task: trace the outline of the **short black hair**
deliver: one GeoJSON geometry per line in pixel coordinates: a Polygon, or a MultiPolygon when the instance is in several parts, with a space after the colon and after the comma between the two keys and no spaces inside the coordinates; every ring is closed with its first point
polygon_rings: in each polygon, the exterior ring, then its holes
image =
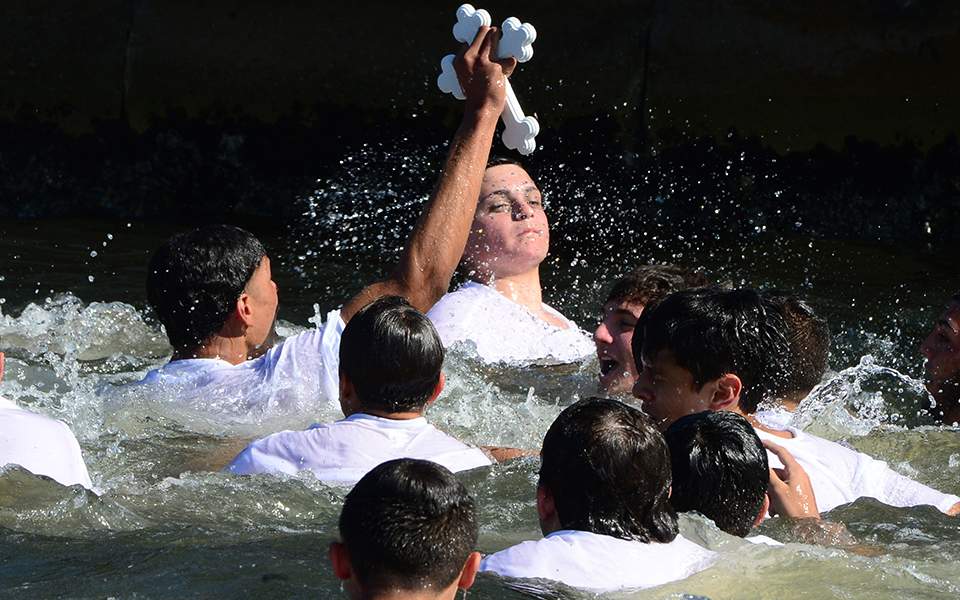
{"type": "Polygon", "coordinates": [[[146,287],[148,301],[165,329],[171,345],[177,351],[188,352],[196,349],[222,328],[249,280],[266,255],[266,250],[260,241],[248,231],[230,225],[211,225],[175,235],[156,250],[149,264],[146,287]]]}
{"type": "Polygon", "coordinates": [[[410,459],[398,459],[383,463],[366,474],[347,495],[339,518],[339,532],[350,558],[352,568],[359,582],[370,592],[400,588],[409,591],[446,589],[458,577],[477,542],[478,525],[474,500],[463,485],[445,468],[429,461],[410,459]]]}
{"type": "Polygon", "coordinates": [[[397,296],[384,296],[366,305],[351,318],[342,333],[339,355],[341,373],[349,378],[363,407],[390,412],[421,411],[438,383],[444,358],[444,348],[437,332],[429,319],[410,305],[404,298],[397,296]]]}
{"type": "Polygon", "coordinates": [[[676,515],[668,500],[671,476],[668,452],[664,438],[650,419],[638,409],[611,399],[590,398],[581,400],[562,411],[548,430],[543,443],[539,485],[544,486],[553,496],[560,525],[565,529],[584,531],[642,542],[671,542],[678,532],[676,515]]]}
{"type": "Polygon", "coordinates": [[[668,264],[640,265],[614,283],[604,303],[625,302],[641,304],[646,306],[655,304],[670,294],[681,290],[709,286],[710,282],[706,276],[702,274],[677,265],[668,264]]]}
{"type": "Polygon", "coordinates": [[[821,380],[827,369],[831,342],[831,337],[827,321],[817,315],[807,302],[797,296],[781,290],[773,290],[762,293],[779,309],[787,327],[787,340],[789,348],[789,366],[784,384],[784,394],[808,394],[821,380]]]}
{"type": "Polygon", "coordinates": [[[769,476],[767,456],[761,441],[748,421],[738,414],[728,411],[707,411],[682,417],[673,423],[664,434],[671,456],[673,484],[670,502],[677,512],[696,511],[713,520],[720,529],[733,535],[744,537],[750,532],[763,506],[769,476]]]}
{"type": "Polygon", "coordinates": [[[760,402],[766,399],[774,400],[782,396],[789,355],[786,337],[786,326],[778,308],[753,289],[723,290],[716,288],[702,288],[674,293],[641,314],[637,327],[642,334],[634,336],[632,349],[640,370],[642,356],[655,357],[660,351],[669,350],[678,366],[690,371],[697,388],[728,373],[737,375],[743,383],[739,401],[741,410],[749,414],[755,412],[760,402]]]}

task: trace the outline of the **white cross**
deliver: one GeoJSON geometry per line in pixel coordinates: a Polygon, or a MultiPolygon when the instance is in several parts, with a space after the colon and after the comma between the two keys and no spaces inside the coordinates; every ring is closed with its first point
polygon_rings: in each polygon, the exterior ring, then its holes
{"type": "MultiPolygon", "coordinates": [[[[535,117],[525,116],[508,79],[505,78],[506,106],[501,115],[504,125],[502,140],[507,147],[527,156],[536,149],[535,137],[539,132],[539,124],[535,117]]],[[[510,17],[502,23],[502,36],[498,46],[498,58],[514,57],[519,62],[527,62],[533,55],[532,45],[536,38],[536,30],[530,23],[521,23],[516,17],[510,17]]],[[[453,28],[454,39],[467,44],[472,42],[481,26],[489,26],[492,21],[488,12],[483,9],[475,9],[471,4],[462,4],[456,12],[457,22],[453,28]]],[[[441,73],[437,81],[438,86],[442,92],[451,94],[462,101],[465,97],[453,67],[454,55],[444,56],[441,62],[441,73]]]]}

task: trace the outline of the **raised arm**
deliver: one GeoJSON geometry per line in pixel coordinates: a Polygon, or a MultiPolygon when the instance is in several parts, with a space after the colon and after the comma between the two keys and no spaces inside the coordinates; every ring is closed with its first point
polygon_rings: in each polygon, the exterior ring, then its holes
{"type": "Polygon", "coordinates": [[[497,122],[505,104],[505,79],[516,65],[515,59],[496,59],[497,28],[481,27],[473,43],[459,52],[454,64],[466,97],[464,118],[453,139],[446,162],[430,200],[414,228],[398,264],[388,279],[369,285],[346,303],[341,312],[341,318],[346,322],[363,306],[384,295],[396,295],[404,297],[420,311],[427,312],[447,290],[452,276],[465,248],[497,122]]]}

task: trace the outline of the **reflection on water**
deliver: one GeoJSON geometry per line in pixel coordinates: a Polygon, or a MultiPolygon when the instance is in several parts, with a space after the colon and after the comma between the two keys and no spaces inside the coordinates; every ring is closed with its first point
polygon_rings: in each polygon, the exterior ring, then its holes
{"type": "MultiPolygon", "coordinates": [[[[339,417],[331,407],[231,422],[195,412],[178,411],[158,399],[104,400],[117,385],[137,379],[169,356],[166,340],[144,307],[142,285],[147,254],[169,230],[88,223],[63,240],[64,224],[6,226],[0,248],[9,254],[0,267],[0,348],[8,353],[8,373],[0,394],[70,423],[80,439],[100,497],[10,468],[0,472],[0,593],[12,596],[195,596],[332,597],[340,593],[325,559],[345,490],[324,485],[311,477],[234,477],[210,471],[228,462],[243,439],[339,417]]],[[[770,240],[760,237],[734,246],[682,245],[682,260],[737,283],[805,288],[829,319],[838,343],[830,363],[835,369],[794,421],[805,429],[850,444],[891,463],[897,470],[947,492],[960,493],[960,431],[932,426],[919,407],[926,400],[916,344],[957,281],[951,270],[910,252],[809,240],[770,240]],[[884,272],[867,267],[883,258],[884,272]]],[[[711,597],[809,597],[890,598],[956,595],[960,589],[960,533],[956,522],[929,508],[893,509],[865,499],[834,511],[867,551],[789,544],[784,549],[750,545],[724,535],[700,518],[682,518],[684,534],[723,553],[719,566],[656,590],[610,597],[658,598],[686,593],[711,597]]],[[[573,367],[521,369],[480,365],[465,348],[449,354],[447,389],[428,415],[440,428],[474,443],[536,448],[554,416],[572,401],[595,392],[595,362],[573,367]]],[[[461,475],[481,506],[480,550],[490,552],[539,535],[534,500],[537,460],[530,458],[461,475]]],[[[366,268],[355,272],[347,261],[311,259],[313,268],[281,276],[281,315],[288,333],[311,325],[315,302],[329,310],[371,272],[369,253],[366,268]],[[337,286],[339,274],[351,271],[350,283],[337,286]]],[[[547,299],[590,329],[607,277],[626,269],[628,251],[577,266],[561,243],[547,279],[547,299]]],[[[495,577],[481,576],[470,598],[526,597],[495,577]]],[[[586,595],[544,584],[536,588],[536,596],[574,598],[586,595]]],[[[270,237],[267,242],[287,266],[298,261],[284,253],[293,241],[270,237]]],[[[775,520],[762,526],[763,533],[791,540],[788,525],[775,520]]],[[[653,248],[645,258],[671,261],[675,253],[653,248]]]]}

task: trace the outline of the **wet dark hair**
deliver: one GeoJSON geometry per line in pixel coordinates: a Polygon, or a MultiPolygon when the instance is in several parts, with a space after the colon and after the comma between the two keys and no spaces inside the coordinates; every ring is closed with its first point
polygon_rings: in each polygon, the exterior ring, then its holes
{"type": "Polygon", "coordinates": [[[808,394],[821,380],[827,369],[831,342],[831,337],[827,321],[816,315],[811,307],[801,298],[779,290],[771,290],[763,293],[780,311],[787,327],[787,340],[789,348],[789,366],[784,384],[784,394],[808,394]]]}
{"type": "Polygon", "coordinates": [[[637,303],[646,306],[654,304],[672,293],[686,289],[709,286],[710,282],[705,275],[674,264],[639,265],[629,273],[615,281],[604,303],[615,302],[637,303]]]}
{"type": "Polygon", "coordinates": [[[444,358],[444,351],[441,340],[429,319],[410,305],[405,299],[397,296],[384,296],[368,304],[352,317],[342,333],[339,355],[341,373],[347,376],[353,384],[362,407],[390,412],[421,411],[438,383],[444,358]]]}
{"type": "Polygon", "coordinates": [[[696,511],[713,520],[720,529],[735,536],[744,537],[750,532],[763,506],[769,476],[767,456],[761,441],[748,421],[738,414],[728,411],[707,411],[682,417],[673,423],[664,434],[671,456],[673,484],[670,502],[677,512],[696,511]]]}
{"type": "Polygon", "coordinates": [[[352,568],[358,580],[366,591],[445,589],[458,577],[477,542],[478,526],[474,501],[465,488],[446,468],[428,461],[411,459],[398,459],[383,463],[366,474],[346,496],[339,521],[339,532],[350,558],[352,568]]]}
{"type": "Polygon", "coordinates": [[[146,284],[147,298],[165,329],[171,345],[176,351],[187,352],[194,350],[222,328],[248,282],[266,254],[265,248],[255,236],[241,228],[225,225],[211,225],[175,235],[156,250],[149,264],[146,284]]]}
{"type": "Polygon", "coordinates": [[[584,531],[642,542],[671,542],[678,533],[676,516],[668,500],[671,477],[668,451],[663,437],[649,417],[637,409],[611,399],[591,398],[579,401],[562,411],[547,432],[543,443],[539,485],[545,487],[553,496],[560,525],[565,529],[584,531]]]}
{"type": "Polygon", "coordinates": [[[703,288],[674,293],[641,314],[636,328],[642,335],[634,335],[632,348],[639,370],[641,356],[654,357],[663,350],[670,351],[677,365],[690,372],[697,388],[728,373],[737,375],[742,383],[739,405],[744,412],[753,413],[764,399],[775,399],[782,396],[788,363],[787,328],[777,307],[753,289],[723,290],[716,288],[703,288]]]}

